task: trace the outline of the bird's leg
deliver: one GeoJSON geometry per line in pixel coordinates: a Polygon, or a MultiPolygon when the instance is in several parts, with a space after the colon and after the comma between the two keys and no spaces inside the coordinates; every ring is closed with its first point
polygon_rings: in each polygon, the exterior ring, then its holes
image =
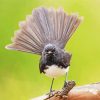
{"type": "Polygon", "coordinates": [[[65,87],[67,80],[68,82],[68,76],[66,71],[66,73],[64,83],[63,89],[65,87]]]}
{"type": "Polygon", "coordinates": [[[54,82],[54,78],[53,77],[50,89],[50,94],[52,91],[52,87],[54,82]]]}
{"type": "Polygon", "coordinates": [[[53,94],[52,91],[53,93],[52,87],[54,82],[54,78],[53,77],[52,82],[50,88],[49,96],[50,98],[53,94]]]}

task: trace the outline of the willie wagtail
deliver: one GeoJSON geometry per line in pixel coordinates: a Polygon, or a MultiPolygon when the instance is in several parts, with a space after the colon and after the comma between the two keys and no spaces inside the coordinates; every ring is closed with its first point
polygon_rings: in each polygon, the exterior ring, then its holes
{"type": "Polygon", "coordinates": [[[72,14],[65,13],[63,9],[61,8],[57,9],[59,10],[52,9],[54,8],[47,9],[43,7],[38,7],[40,8],[37,8],[32,11],[32,15],[27,16],[25,21],[20,22],[19,25],[20,29],[17,31],[16,31],[12,40],[13,43],[5,47],[8,49],[12,50],[16,50],[35,54],[39,54],[41,57],[39,65],[40,73],[43,73],[48,76],[53,78],[51,86],[50,91],[52,91],[52,87],[54,79],[55,78],[59,76],[63,75],[67,73],[70,65],[70,60],[72,55],[64,50],[64,48],[66,44],[77,28],[82,20],[82,17],[80,17],[76,14],[72,13],[72,14]]]}

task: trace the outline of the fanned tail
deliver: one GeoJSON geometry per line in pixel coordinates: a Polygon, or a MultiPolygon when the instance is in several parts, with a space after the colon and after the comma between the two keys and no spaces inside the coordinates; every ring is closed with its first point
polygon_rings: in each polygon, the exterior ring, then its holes
{"type": "Polygon", "coordinates": [[[82,17],[78,17],[78,15],[76,14],[70,14],[70,15],[64,12],[61,8],[57,10],[57,11],[52,8],[48,9],[42,7],[35,9],[34,9],[31,16],[27,16],[26,21],[20,22],[19,26],[20,28],[19,30],[15,32],[14,38],[12,40],[13,43],[5,47],[8,49],[17,50],[32,53],[41,54],[43,50],[45,45],[49,43],[55,44],[55,45],[59,46],[59,48],[63,49],[68,41],[79,25],[82,19],[82,17]]]}

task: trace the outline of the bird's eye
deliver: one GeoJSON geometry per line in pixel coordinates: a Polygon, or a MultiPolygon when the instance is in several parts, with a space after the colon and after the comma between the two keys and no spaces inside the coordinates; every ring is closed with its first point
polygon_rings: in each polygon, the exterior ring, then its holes
{"type": "Polygon", "coordinates": [[[52,52],[55,52],[55,49],[53,49],[52,52]]]}
{"type": "Polygon", "coordinates": [[[44,51],[48,52],[50,50],[47,49],[44,51]]]}

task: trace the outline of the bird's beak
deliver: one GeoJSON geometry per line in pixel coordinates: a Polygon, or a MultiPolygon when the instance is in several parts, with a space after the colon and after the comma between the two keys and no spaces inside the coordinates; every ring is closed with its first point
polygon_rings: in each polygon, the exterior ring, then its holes
{"type": "Polygon", "coordinates": [[[48,54],[52,54],[51,50],[50,52],[49,50],[48,54]]]}

